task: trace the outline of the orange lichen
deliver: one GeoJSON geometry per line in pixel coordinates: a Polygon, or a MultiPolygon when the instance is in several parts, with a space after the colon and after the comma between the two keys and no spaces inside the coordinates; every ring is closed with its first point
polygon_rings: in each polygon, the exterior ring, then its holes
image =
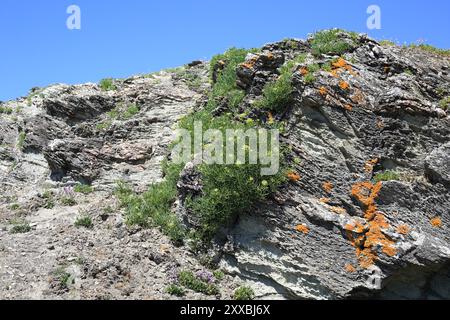
{"type": "Polygon", "coordinates": [[[352,186],[351,195],[366,208],[364,217],[367,221],[367,225],[358,229],[355,223],[353,229],[346,228],[348,237],[355,248],[361,267],[367,268],[375,263],[378,258],[376,249],[380,246],[383,253],[390,257],[397,255],[397,249],[394,247],[395,243],[384,234],[383,230],[391,228],[385,217],[382,213],[378,211],[375,201],[382,187],[382,182],[375,184],[368,182],[361,182],[352,186]],[[353,232],[359,235],[356,238],[353,234],[353,232]]]}
{"type": "Polygon", "coordinates": [[[249,60],[241,64],[241,66],[246,68],[248,69],[252,69],[254,66],[257,60],[257,57],[254,57],[249,60]]]}
{"type": "Polygon", "coordinates": [[[355,267],[354,266],[350,264],[346,264],[345,266],[345,270],[349,273],[355,273],[357,271],[355,267]]]}
{"type": "Polygon", "coordinates": [[[330,199],[328,198],[320,198],[319,201],[324,204],[328,204],[330,201],[330,199]]]}
{"type": "Polygon", "coordinates": [[[377,119],[377,121],[376,125],[378,129],[383,129],[384,127],[384,123],[382,119],[377,119]]]}
{"type": "Polygon", "coordinates": [[[295,182],[299,181],[301,178],[299,174],[293,171],[292,171],[288,173],[287,176],[290,181],[295,182]]]}
{"type": "Polygon", "coordinates": [[[437,228],[442,227],[442,221],[440,217],[435,217],[431,219],[430,222],[432,226],[437,228]]]}
{"type": "Polygon", "coordinates": [[[369,160],[365,163],[364,168],[367,174],[368,173],[372,173],[375,166],[379,161],[379,160],[380,159],[377,158],[369,160]]]}
{"type": "Polygon", "coordinates": [[[309,72],[307,68],[305,67],[301,67],[299,71],[302,76],[306,76],[309,72]]]}
{"type": "Polygon", "coordinates": [[[339,86],[341,89],[345,90],[349,89],[350,86],[348,82],[344,81],[340,81],[339,86]]]}
{"type": "Polygon", "coordinates": [[[328,92],[326,88],[322,86],[321,88],[320,86],[319,93],[324,96],[327,95],[328,92]]]}
{"type": "Polygon", "coordinates": [[[350,104],[346,104],[344,107],[344,109],[348,111],[352,111],[353,109],[353,108],[350,104]]]}
{"type": "Polygon", "coordinates": [[[308,234],[309,232],[309,228],[307,226],[303,225],[297,225],[295,229],[297,230],[295,231],[301,232],[305,234],[308,234]]]}
{"type": "Polygon", "coordinates": [[[352,95],[350,99],[356,104],[358,104],[360,105],[364,103],[364,97],[362,93],[359,89],[356,89],[356,90],[355,94],[352,95]]]}
{"type": "Polygon", "coordinates": [[[323,187],[323,190],[327,193],[331,193],[331,191],[332,191],[334,187],[332,183],[330,182],[325,182],[322,187],[323,187]]]}
{"type": "Polygon", "coordinates": [[[347,62],[341,57],[337,60],[337,61],[332,63],[332,67],[335,69],[337,69],[344,68],[348,66],[347,62]]]}
{"type": "Polygon", "coordinates": [[[402,224],[398,226],[396,230],[399,234],[405,235],[409,234],[410,230],[410,227],[409,226],[405,224],[402,224]]]}
{"type": "Polygon", "coordinates": [[[329,209],[333,212],[337,214],[341,214],[343,215],[347,213],[347,212],[344,208],[340,207],[332,207],[329,209]]]}

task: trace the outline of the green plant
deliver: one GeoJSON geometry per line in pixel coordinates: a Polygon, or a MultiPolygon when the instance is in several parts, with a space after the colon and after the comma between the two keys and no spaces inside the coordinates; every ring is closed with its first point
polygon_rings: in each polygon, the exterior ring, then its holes
{"type": "Polygon", "coordinates": [[[238,300],[243,301],[253,300],[255,296],[253,289],[247,286],[241,286],[240,288],[236,289],[233,296],[234,300],[238,300]]]}
{"type": "Polygon", "coordinates": [[[225,273],[223,271],[219,270],[215,270],[213,273],[214,277],[219,281],[222,281],[225,277],[225,273]]]}
{"type": "Polygon", "coordinates": [[[10,205],[10,209],[15,211],[16,210],[20,209],[20,205],[16,203],[10,205]]]}
{"type": "Polygon", "coordinates": [[[115,192],[116,196],[126,210],[127,223],[132,225],[136,224],[144,227],[148,227],[153,225],[161,227],[162,231],[176,243],[181,243],[185,237],[185,232],[176,215],[171,211],[172,205],[176,199],[177,191],[176,185],[179,171],[181,171],[181,167],[164,165],[164,170],[166,174],[166,180],[160,183],[151,185],[148,191],[141,195],[136,195],[124,182],[119,182],[115,192]]]}
{"type": "Polygon", "coordinates": [[[395,46],[395,43],[393,41],[389,40],[381,40],[380,43],[380,45],[385,46],[395,46]]]}
{"type": "Polygon", "coordinates": [[[93,187],[88,185],[82,184],[77,184],[74,188],[74,192],[79,193],[85,194],[89,194],[93,192],[94,191],[93,187]]]}
{"type": "Polygon", "coordinates": [[[333,29],[331,30],[326,30],[315,33],[311,42],[311,46],[313,55],[317,57],[323,54],[329,54],[340,55],[344,53],[349,51],[356,46],[358,38],[357,33],[344,31],[339,29],[333,29]],[[339,35],[346,34],[349,39],[345,39],[339,35]]]}
{"type": "Polygon", "coordinates": [[[439,102],[439,106],[445,111],[449,109],[450,103],[450,96],[447,97],[443,99],[439,102]]]}
{"type": "Polygon", "coordinates": [[[418,49],[423,51],[428,52],[439,55],[444,56],[450,56],[450,49],[444,49],[438,48],[428,44],[413,44],[409,45],[409,47],[414,49],[418,49]]]}
{"type": "Polygon", "coordinates": [[[185,295],[185,290],[181,287],[174,284],[170,284],[166,289],[166,292],[172,295],[176,296],[181,297],[185,295]]]}
{"type": "Polygon", "coordinates": [[[60,203],[65,206],[73,206],[77,205],[77,204],[76,200],[72,197],[68,196],[64,196],[60,198],[60,203]]]}
{"type": "Polygon", "coordinates": [[[129,104],[122,116],[123,119],[127,120],[131,118],[135,115],[139,113],[140,109],[136,104],[129,104]]]}
{"type": "Polygon", "coordinates": [[[100,88],[104,91],[112,91],[117,89],[116,85],[114,84],[114,80],[111,78],[104,78],[106,79],[102,79],[99,83],[100,88]]]}
{"type": "Polygon", "coordinates": [[[400,180],[400,176],[397,172],[391,171],[384,171],[386,172],[379,173],[375,175],[373,179],[374,179],[375,182],[385,181],[400,180]]]}
{"type": "Polygon", "coordinates": [[[251,50],[232,48],[222,54],[220,54],[213,57],[210,63],[211,68],[210,73],[211,77],[213,76],[219,63],[224,66],[222,70],[218,71],[216,82],[214,84],[209,96],[208,107],[207,105],[208,110],[213,110],[221,99],[225,98],[226,99],[231,110],[235,109],[241,102],[245,95],[244,91],[238,88],[236,84],[237,77],[236,74],[236,70],[237,66],[245,61],[246,55],[250,52],[255,52],[255,50],[251,50]]]}
{"type": "Polygon", "coordinates": [[[206,282],[207,281],[202,280],[197,277],[190,271],[183,271],[178,274],[179,283],[187,288],[196,292],[203,293],[209,295],[216,295],[220,292],[218,288],[215,284],[206,282]]]}
{"type": "Polygon", "coordinates": [[[78,217],[74,224],[77,228],[82,227],[89,229],[90,229],[93,227],[93,223],[91,218],[88,216],[80,216],[82,217],[78,217]]]}
{"type": "Polygon", "coordinates": [[[0,114],[4,113],[5,114],[9,114],[13,113],[13,109],[10,107],[6,107],[0,106],[0,114]]]}
{"type": "Polygon", "coordinates": [[[55,206],[53,193],[49,190],[47,190],[43,193],[42,197],[44,200],[44,202],[43,207],[47,209],[51,209],[55,206]]]}
{"type": "Polygon", "coordinates": [[[281,67],[280,71],[280,75],[278,79],[274,83],[269,83],[264,87],[263,92],[263,98],[257,103],[257,107],[278,112],[284,110],[291,101],[293,88],[292,83],[292,77],[295,70],[296,65],[304,62],[306,58],[306,55],[300,55],[292,60],[288,61],[285,65],[281,67]]]}
{"type": "Polygon", "coordinates": [[[73,284],[74,280],[70,273],[69,273],[62,267],[61,267],[56,270],[53,273],[54,276],[58,282],[61,288],[66,289],[68,289],[71,284],[73,284]]]}
{"type": "Polygon", "coordinates": [[[26,139],[26,133],[23,131],[22,130],[19,134],[18,138],[17,147],[18,149],[23,150],[25,141],[26,139]]]}
{"type": "Polygon", "coordinates": [[[26,233],[31,231],[31,226],[26,222],[22,223],[15,223],[13,227],[11,228],[10,233],[14,234],[21,233],[26,233]]]}

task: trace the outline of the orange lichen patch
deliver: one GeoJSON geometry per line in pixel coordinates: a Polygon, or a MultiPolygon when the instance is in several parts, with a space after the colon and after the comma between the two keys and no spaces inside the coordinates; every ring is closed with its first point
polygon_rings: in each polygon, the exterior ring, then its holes
{"type": "Polygon", "coordinates": [[[409,226],[405,224],[402,224],[398,226],[396,230],[399,234],[405,235],[409,234],[410,230],[410,227],[409,226]]]}
{"type": "Polygon", "coordinates": [[[344,90],[348,90],[350,86],[349,83],[346,82],[346,81],[342,81],[339,83],[339,87],[344,90]]]}
{"type": "Polygon", "coordinates": [[[324,204],[328,204],[330,201],[330,199],[328,198],[320,198],[319,201],[324,204]]]}
{"type": "Polygon", "coordinates": [[[346,264],[345,267],[346,272],[351,273],[355,273],[357,271],[355,267],[354,266],[350,264],[346,264]]]}
{"type": "Polygon", "coordinates": [[[319,88],[319,93],[324,96],[328,94],[328,92],[326,88],[322,86],[322,87],[319,88]]]}
{"type": "Polygon", "coordinates": [[[352,111],[353,109],[353,108],[350,104],[346,104],[344,107],[344,109],[348,111],[352,111]]]}
{"type": "Polygon", "coordinates": [[[332,183],[330,182],[325,182],[322,187],[323,187],[323,190],[327,193],[331,193],[331,191],[332,191],[334,187],[332,183]]]}
{"type": "Polygon", "coordinates": [[[335,78],[338,78],[339,77],[338,72],[338,70],[333,70],[329,73],[335,78]]]}
{"type": "Polygon", "coordinates": [[[341,214],[343,215],[347,213],[347,212],[344,208],[340,207],[332,207],[329,209],[333,212],[337,214],[341,214]]]}
{"type": "Polygon", "coordinates": [[[376,125],[378,129],[383,129],[384,127],[384,123],[382,119],[377,119],[377,121],[376,125]]]}
{"type": "Polygon", "coordinates": [[[301,67],[299,71],[302,76],[306,76],[309,72],[307,68],[305,67],[301,67]]]}
{"type": "Polygon", "coordinates": [[[295,231],[301,232],[305,234],[308,234],[309,232],[309,228],[307,226],[303,225],[297,225],[295,229],[297,230],[295,231]]]}
{"type": "Polygon", "coordinates": [[[380,159],[377,158],[369,160],[365,163],[364,168],[367,173],[372,173],[373,170],[376,164],[377,164],[379,160],[380,159]]]}
{"type": "Polygon", "coordinates": [[[254,66],[257,60],[257,57],[254,57],[252,58],[248,61],[245,62],[241,64],[241,66],[248,69],[252,69],[254,66]]]}
{"type": "Polygon", "coordinates": [[[432,226],[437,228],[442,227],[442,221],[440,217],[435,217],[431,219],[430,222],[432,226]]]}
{"type": "Polygon", "coordinates": [[[267,58],[270,60],[273,60],[274,59],[274,55],[270,52],[267,54],[267,58]]]}
{"type": "Polygon", "coordinates": [[[367,225],[362,228],[357,229],[355,224],[353,229],[344,228],[347,230],[347,235],[353,245],[356,249],[356,253],[361,266],[362,267],[367,268],[372,265],[377,261],[377,248],[381,247],[382,252],[388,256],[394,256],[398,253],[394,242],[384,234],[383,230],[390,228],[390,226],[384,215],[378,211],[375,201],[382,187],[382,183],[373,184],[370,182],[361,182],[352,186],[351,195],[359,201],[365,208],[365,213],[364,217],[367,221],[367,225]],[[361,234],[355,238],[351,232],[361,234]]]}
{"type": "Polygon", "coordinates": [[[346,61],[341,57],[337,60],[338,61],[332,63],[332,67],[335,69],[346,68],[348,65],[346,61]]]}
{"type": "Polygon", "coordinates": [[[356,104],[360,104],[360,105],[364,103],[364,97],[362,93],[358,88],[355,93],[349,98],[356,104]]]}
{"type": "Polygon", "coordinates": [[[292,171],[288,173],[287,176],[290,181],[295,182],[299,181],[301,178],[299,174],[293,171],[292,171]]]}

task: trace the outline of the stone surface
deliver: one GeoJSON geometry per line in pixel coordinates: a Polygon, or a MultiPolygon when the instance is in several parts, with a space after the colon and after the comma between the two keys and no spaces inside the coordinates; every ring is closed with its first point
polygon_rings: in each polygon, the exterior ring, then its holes
{"type": "MultiPolygon", "coordinates": [[[[302,178],[298,181],[289,183],[249,215],[242,215],[211,250],[211,255],[228,274],[221,286],[221,298],[230,298],[233,290],[245,281],[251,285],[260,299],[337,299],[354,298],[449,299],[450,291],[450,117],[439,105],[439,89],[450,86],[450,59],[416,49],[382,45],[361,34],[356,46],[343,56],[346,64],[334,73],[319,71],[313,83],[307,83],[299,70],[293,76],[293,100],[284,113],[273,115],[276,120],[287,122],[283,142],[290,147],[289,164],[302,178]],[[383,182],[372,203],[378,213],[375,220],[367,215],[367,209],[352,191],[359,182],[373,187],[373,176],[386,170],[398,171],[400,180],[383,182]],[[371,265],[364,264],[356,249],[367,249],[377,258],[371,265]],[[364,242],[374,234],[380,242],[366,248],[364,242]]],[[[205,104],[204,91],[210,87],[207,63],[196,61],[181,69],[191,75],[185,79],[178,70],[116,81],[117,90],[103,91],[95,84],[70,86],[58,84],[42,89],[36,88],[29,97],[3,103],[14,110],[13,114],[0,114],[0,299],[170,299],[165,289],[174,271],[182,267],[200,271],[203,267],[187,246],[177,248],[157,228],[145,230],[127,226],[113,193],[117,180],[128,181],[136,192],[145,192],[149,184],[162,180],[161,162],[167,154],[174,126],[181,117],[205,104]],[[93,183],[94,192],[87,195],[75,194],[76,203],[70,206],[62,202],[77,182],[93,183]],[[140,112],[126,119],[111,118],[109,112],[119,105],[138,104],[140,112]],[[85,213],[93,218],[94,229],[75,228],[74,221],[85,213]],[[26,220],[32,228],[29,233],[15,234],[10,232],[16,220],[26,220]],[[62,270],[70,275],[70,285],[62,286],[58,273],[62,270]],[[192,85],[192,75],[199,81],[192,85]]],[[[241,108],[251,114],[266,115],[251,109],[252,102],[260,98],[265,84],[278,78],[278,67],[299,54],[310,52],[310,41],[288,40],[264,46],[259,53],[249,55],[246,62],[237,69],[238,85],[247,92],[241,108]]],[[[201,179],[192,167],[186,167],[179,181],[180,198],[176,209],[187,226],[196,224],[185,217],[182,195],[201,191],[201,179]]],[[[189,292],[186,298],[206,299],[211,297],[189,292]]],[[[216,113],[226,112],[226,103],[216,113]]]]}

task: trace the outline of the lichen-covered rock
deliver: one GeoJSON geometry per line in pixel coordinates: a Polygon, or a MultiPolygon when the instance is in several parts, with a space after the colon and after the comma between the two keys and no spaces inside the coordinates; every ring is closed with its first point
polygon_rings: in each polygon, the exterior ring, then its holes
{"type": "MultiPolygon", "coordinates": [[[[231,228],[222,231],[209,251],[212,260],[229,274],[221,284],[221,298],[230,298],[234,289],[243,281],[249,282],[259,298],[326,299],[366,298],[439,299],[450,298],[450,116],[439,105],[443,90],[450,86],[450,58],[414,48],[383,46],[364,35],[351,36],[343,32],[337,35],[349,46],[340,56],[332,52],[319,56],[312,54],[313,40],[286,40],[264,46],[259,52],[250,54],[236,70],[238,87],[244,91],[245,97],[238,110],[251,117],[283,123],[282,143],[288,148],[287,161],[294,177],[274,195],[256,207],[251,214],[239,216],[231,228]],[[284,110],[266,110],[255,107],[266,86],[280,78],[280,67],[301,54],[306,58],[293,70],[291,100],[284,110]]],[[[157,228],[143,229],[126,225],[114,191],[118,181],[125,181],[137,192],[145,192],[150,184],[162,180],[161,161],[168,155],[174,126],[181,117],[206,105],[204,91],[210,88],[209,64],[196,61],[186,67],[173,71],[115,81],[116,90],[104,91],[97,85],[56,85],[43,89],[35,88],[29,97],[3,103],[1,107],[12,108],[13,114],[0,114],[0,298],[46,298],[85,299],[110,298],[166,299],[171,297],[164,291],[177,269],[202,270],[202,266],[188,245],[176,247],[157,228]],[[93,229],[75,228],[74,223],[79,216],[92,217],[93,229]],[[79,182],[92,183],[93,192],[75,193],[73,187],[79,182]],[[24,233],[11,232],[18,223],[25,225],[24,233]]],[[[173,209],[188,228],[199,224],[184,205],[185,197],[202,193],[202,178],[193,164],[187,164],[178,181],[178,197],[173,209]]],[[[212,114],[217,116],[231,111],[225,97],[212,114]]],[[[213,68],[213,82],[226,65],[219,61],[213,68]]],[[[197,299],[216,298],[189,292],[186,298],[197,299]]]]}

